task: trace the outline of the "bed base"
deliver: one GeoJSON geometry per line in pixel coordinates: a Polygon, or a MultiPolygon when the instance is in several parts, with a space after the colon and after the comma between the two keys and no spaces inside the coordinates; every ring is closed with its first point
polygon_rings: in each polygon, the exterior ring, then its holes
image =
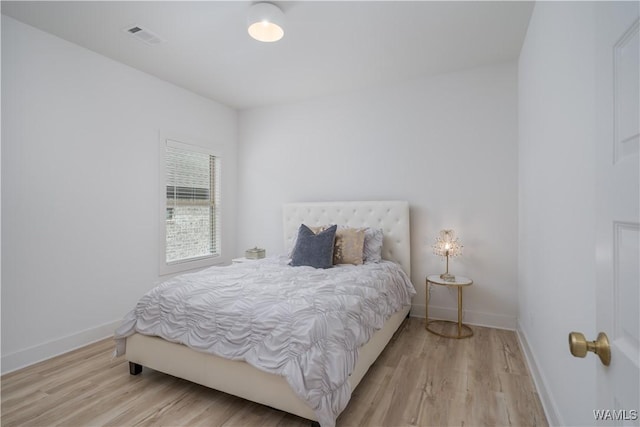
{"type": "MultiPolygon", "coordinates": [[[[200,384],[211,388],[290,413],[313,421],[317,421],[314,411],[292,391],[284,377],[262,371],[242,361],[233,361],[191,349],[181,344],[171,343],[160,338],[137,333],[127,338],[126,356],[129,361],[130,375],[138,375],[146,367],[200,384]]],[[[406,307],[395,314],[387,321],[383,328],[375,333],[369,342],[362,347],[357,364],[349,380],[353,391],[409,314],[410,307],[406,307]]]]}

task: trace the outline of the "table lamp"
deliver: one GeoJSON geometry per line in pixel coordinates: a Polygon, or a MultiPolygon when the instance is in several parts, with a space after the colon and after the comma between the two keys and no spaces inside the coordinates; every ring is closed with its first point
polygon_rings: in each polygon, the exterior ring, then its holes
{"type": "Polygon", "coordinates": [[[455,235],[454,230],[446,229],[440,231],[439,235],[436,240],[436,243],[432,246],[435,255],[446,257],[446,272],[442,274],[439,277],[445,281],[451,282],[455,282],[455,276],[449,273],[448,269],[449,263],[449,257],[453,257],[461,255],[463,246],[458,241],[458,239],[455,235]]]}

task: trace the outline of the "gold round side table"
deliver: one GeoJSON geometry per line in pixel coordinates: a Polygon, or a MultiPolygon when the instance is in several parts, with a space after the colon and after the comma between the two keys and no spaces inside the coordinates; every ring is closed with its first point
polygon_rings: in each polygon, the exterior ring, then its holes
{"type": "Polygon", "coordinates": [[[467,325],[462,323],[462,289],[473,284],[473,280],[460,276],[456,276],[454,281],[445,281],[438,275],[429,275],[426,279],[426,316],[425,329],[430,332],[439,336],[458,339],[473,337],[473,330],[467,325]],[[428,312],[430,295],[429,288],[430,285],[436,285],[452,287],[456,287],[458,294],[458,318],[457,322],[445,320],[429,320],[429,316],[428,312]],[[457,324],[457,335],[449,335],[438,332],[430,328],[430,325],[436,323],[453,324],[457,324]]]}

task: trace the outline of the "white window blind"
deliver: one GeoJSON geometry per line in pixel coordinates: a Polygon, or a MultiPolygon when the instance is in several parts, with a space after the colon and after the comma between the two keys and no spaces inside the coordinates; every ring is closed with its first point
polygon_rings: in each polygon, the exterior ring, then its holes
{"type": "Polygon", "coordinates": [[[191,149],[184,144],[167,140],[165,157],[166,183],[166,232],[165,259],[167,264],[178,263],[212,257],[220,256],[220,229],[219,166],[217,157],[195,148],[191,149]]]}

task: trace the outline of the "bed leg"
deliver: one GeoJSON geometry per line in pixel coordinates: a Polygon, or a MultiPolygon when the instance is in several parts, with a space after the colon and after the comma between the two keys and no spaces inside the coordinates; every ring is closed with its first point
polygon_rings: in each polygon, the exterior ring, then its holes
{"type": "Polygon", "coordinates": [[[129,362],[129,367],[130,375],[137,375],[141,373],[142,371],[142,365],[131,362],[129,362]]]}

